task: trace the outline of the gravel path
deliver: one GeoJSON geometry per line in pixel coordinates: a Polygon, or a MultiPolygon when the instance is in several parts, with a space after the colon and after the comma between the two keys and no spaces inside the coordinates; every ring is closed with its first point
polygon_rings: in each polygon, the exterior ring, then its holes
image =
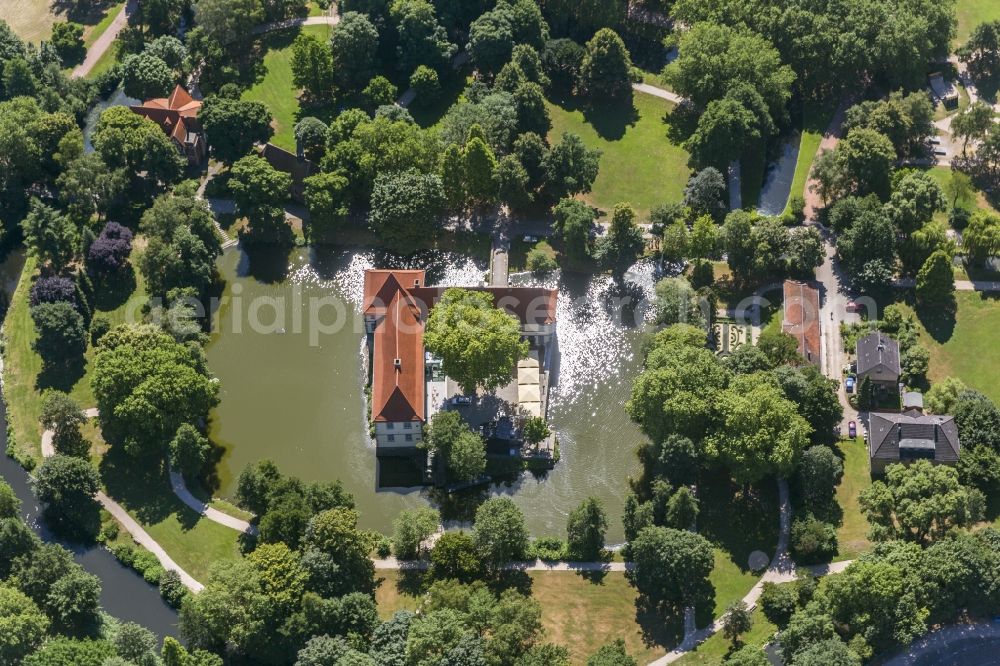
{"type": "Polygon", "coordinates": [[[112,45],[120,32],[128,25],[128,19],[138,8],[138,0],[129,0],[126,4],[101,35],[89,48],[82,63],[72,70],[72,77],[77,78],[86,77],[104,54],[112,45]]]}

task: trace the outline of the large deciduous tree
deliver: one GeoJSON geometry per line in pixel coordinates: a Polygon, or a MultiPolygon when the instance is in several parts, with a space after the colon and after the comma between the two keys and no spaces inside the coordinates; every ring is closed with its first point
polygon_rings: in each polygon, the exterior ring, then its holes
{"type": "Polygon", "coordinates": [[[474,538],[484,563],[497,570],[508,562],[525,559],[528,547],[528,532],[524,522],[524,515],[509,497],[495,497],[487,500],[477,509],[474,526],[474,538]]]}
{"type": "Polygon", "coordinates": [[[578,81],[578,91],[585,96],[594,104],[619,103],[630,102],[632,97],[631,76],[632,63],[630,55],[624,43],[615,31],[607,27],[598,31],[587,44],[585,53],[580,69],[578,81]]]}
{"type": "Polygon", "coordinates": [[[438,235],[441,227],[441,219],[445,206],[445,200],[442,182],[438,175],[409,170],[403,172],[379,174],[376,178],[371,196],[371,207],[369,215],[369,223],[388,247],[404,253],[411,253],[438,235]]]}
{"type": "Polygon", "coordinates": [[[425,342],[427,349],[442,359],[443,371],[458,383],[469,394],[479,387],[492,392],[509,382],[519,359],[528,354],[528,344],[521,340],[519,323],[516,318],[495,307],[491,294],[460,289],[448,289],[431,311],[426,327],[425,342]]]}
{"type": "Polygon", "coordinates": [[[340,86],[346,90],[355,91],[360,90],[372,77],[375,71],[379,45],[379,34],[377,28],[365,14],[350,11],[343,14],[339,23],[331,29],[330,48],[332,52],[335,79],[340,86]]]}
{"type": "Polygon", "coordinates": [[[198,113],[198,120],[202,123],[214,155],[222,161],[231,164],[249,153],[254,144],[266,142],[272,136],[271,115],[264,103],[253,101],[247,101],[218,96],[209,96],[204,101],[198,113]]]}
{"type": "Polygon", "coordinates": [[[707,599],[706,591],[712,587],[707,578],[714,567],[714,557],[711,545],[703,536],[688,531],[662,527],[647,527],[629,544],[635,568],[626,574],[630,581],[653,606],[667,609],[678,610],[707,599]]]}
{"type": "Polygon", "coordinates": [[[188,196],[170,195],[158,198],[142,217],[140,228],[150,241],[139,262],[139,268],[146,280],[148,292],[156,296],[165,296],[168,291],[175,288],[194,287],[200,294],[211,284],[215,274],[215,259],[221,252],[221,246],[213,226],[213,215],[204,202],[188,196]]]}

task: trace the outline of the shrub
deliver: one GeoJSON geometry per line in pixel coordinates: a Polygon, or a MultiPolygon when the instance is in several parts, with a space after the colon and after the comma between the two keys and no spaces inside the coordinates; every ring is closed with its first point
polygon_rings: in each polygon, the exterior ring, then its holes
{"type": "Polygon", "coordinates": [[[138,573],[145,575],[146,570],[155,567],[160,567],[159,561],[154,554],[146,550],[142,550],[136,549],[131,565],[138,573]]]}
{"type": "Polygon", "coordinates": [[[814,517],[809,513],[805,517],[794,520],[791,531],[791,548],[793,556],[797,562],[804,564],[811,564],[828,561],[837,551],[837,539],[835,527],[814,517]]]}
{"type": "Polygon", "coordinates": [[[117,544],[110,548],[111,553],[124,565],[133,568],[137,553],[136,549],[132,546],[128,544],[117,544]]]}
{"type": "Polygon", "coordinates": [[[77,294],[77,286],[71,278],[56,276],[38,278],[31,287],[29,298],[30,305],[34,307],[42,303],[68,302],[78,309],[77,294]]]}
{"type": "Polygon", "coordinates": [[[182,583],[181,578],[178,572],[174,570],[165,570],[159,580],[159,591],[164,600],[172,607],[179,608],[187,594],[187,590],[182,583]]]}
{"type": "Polygon", "coordinates": [[[375,551],[379,558],[386,559],[392,554],[392,542],[390,538],[382,534],[378,534],[377,537],[375,547],[375,551]]]}
{"type": "Polygon", "coordinates": [[[118,537],[120,530],[117,522],[112,521],[103,525],[97,539],[103,543],[113,541],[118,537]]]}
{"type": "Polygon", "coordinates": [[[87,252],[87,267],[95,274],[105,276],[116,274],[127,265],[132,246],[133,234],[129,229],[115,222],[108,222],[102,230],[100,235],[91,244],[87,252]]]}
{"type": "Polygon", "coordinates": [[[786,626],[797,607],[798,597],[798,591],[795,585],[790,584],[780,585],[768,582],[764,584],[760,599],[762,610],[766,618],[781,629],[786,626]]]}
{"type": "Polygon", "coordinates": [[[567,544],[563,540],[553,537],[540,537],[531,543],[529,549],[529,557],[534,557],[542,560],[553,561],[565,559],[567,550],[567,544]]]}
{"type": "Polygon", "coordinates": [[[97,316],[92,320],[91,327],[91,345],[97,345],[103,337],[106,334],[111,330],[111,322],[105,316],[97,316]]]}
{"type": "Polygon", "coordinates": [[[949,216],[949,225],[956,230],[961,231],[967,227],[971,218],[971,212],[961,207],[956,207],[951,209],[949,216]]]}
{"type": "Polygon", "coordinates": [[[528,252],[526,260],[527,267],[532,273],[537,275],[549,273],[557,269],[558,265],[552,254],[539,247],[535,247],[528,252]]]}
{"type": "Polygon", "coordinates": [[[142,572],[143,577],[150,585],[159,585],[161,579],[165,571],[163,567],[158,564],[157,565],[149,567],[142,572]]]}
{"type": "Polygon", "coordinates": [[[793,195],[789,201],[789,209],[796,223],[802,222],[806,203],[804,197],[800,195],[793,195]]]}

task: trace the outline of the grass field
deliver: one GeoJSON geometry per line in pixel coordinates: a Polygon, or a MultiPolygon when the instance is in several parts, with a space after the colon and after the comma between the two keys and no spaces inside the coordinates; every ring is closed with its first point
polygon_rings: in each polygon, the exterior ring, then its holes
{"type": "Polygon", "coordinates": [[[982,23],[991,21],[1000,20],[1000,4],[994,0],[958,0],[956,10],[958,21],[958,27],[956,40],[957,44],[964,44],[975,27],[982,23]]]}
{"type": "Polygon", "coordinates": [[[996,402],[1000,402],[1000,384],[996,381],[1000,372],[1000,345],[996,344],[1000,323],[1000,301],[996,296],[970,292],[957,292],[956,297],[958,307],[953,326],[949,323],[935,326],[932,332],[921,326],[919,341],[931,351],[929,378],[933,383],[949,376],[957,377],[971,387],[981,391],[996,402]]]}
{"type": "Polygon", "coordinates": [[[84,29],[84,45],[88,49],[107,29],[115,18],[124,7],[126,2],[122,1],[111,5],[106,10],[102,19],[95,24],[84,29]]]}
{"type": "Polygon", "coordinates": [[[49,39],[53,24],[60,21],[71,20],[85,25],[84,39],[85,45],[89,46],[104,30],[123,5],[123,1],[115,0],[107,2],[80,3],[80,10],[73,8],[68,11],[58,8],[66,5],[48,0],[3,0],[0,4],[0,20],[6,21],[18,36],[37,45],[40,41],[49,39]]]}
{"type": "Polygon", "coordinates": [[[868,456],[865,443],[862,437],[854,440],[846,439],[841,441],[838,447],[843,456],[844,468],[844,475],[836,491],[836,499],[843,512],[842,523],[838,528],[837,535],[839,549],[834,561],[853,559],[871,545],[866,536],[869,526],[859,507],[858,496],[865,489],[871,485],[868,456]]]}
{"type": "MultiPolygon", "coordinates": [[[[719,632],[710,637],[693,651],[684,656],[675,663],[681,666],[716,666],[721,665],[731,649],[732,643],[719,632]]],[[[760,610],[755,610],[751,615],[753,624],[751,630],[740,638],[744,645],[762,647],[772,639],[777,627],[766,619],[760,610]]]]}
{"type": "MultiPolygon", "coordinates": [[[[263,64],[266,74],[251,87],[243,93],[243,99],[263,102],[269,109],[273,117],[274,135],[270,141],[276,145],[290,151],[296,150],[293,131],[300,113],[299,92],[294,86],[290,65],[293,39],[288,30],[268,36],[272,40],[279,40],[280,48],[270,48],[264,57],[263,64]]],[[[329,36],[330,26],[320,25],[300,27],[300,33],[317,37],[325,42],[329,36]]]]}
{"type": "Polygon", "coordinates": [[[687,164],[688,154],[667,138],[664,117],[674,108],[670,102],[637,92],[634,97],[635,116],[627,117],[622,113],[602,113],[586,118],[582,110],[562,107],[555,104],[548,104],[553,124],[549,137],[555,143],[564,131],[578,134],[588,146],[602,151],[599,174],[592,191],[583,197],[586,202],[601,209],[610,211],[617,202],[630,202],[642,220],[655,205],[679,200],[690,174],[687,164]]]}

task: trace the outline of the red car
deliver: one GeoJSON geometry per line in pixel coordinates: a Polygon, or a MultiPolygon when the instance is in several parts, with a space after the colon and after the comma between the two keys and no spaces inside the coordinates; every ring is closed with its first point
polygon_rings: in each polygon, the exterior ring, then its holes
{"type": "Polygon", "coordinates": [[[848,429],[849,437],[853,438],[857,437],[857,429],[856,422],[852,420],[848,424],[848,429]]]}

